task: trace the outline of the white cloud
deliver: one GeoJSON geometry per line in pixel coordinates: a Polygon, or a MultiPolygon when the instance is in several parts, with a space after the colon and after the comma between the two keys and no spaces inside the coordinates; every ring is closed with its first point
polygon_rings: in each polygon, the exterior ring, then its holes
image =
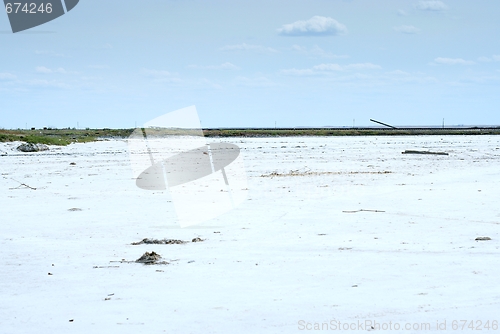
{"type": "Polygon", "coordinates": [[[421,1],[416,5],[417,9],[428,11],[443,11],[448,9],[448,6],[441,1],[433,0],[429,0],[431,1],[421,1]]]}
{"type": "Polygon", "coordinates": [[[158,70],[146,69],[144,68],[140,71],[145,75],[154,78],[155,83],[156,82],[166,82],[177,83],[181,82],[181,80],[175,76],[177,75],[175,74],[165,70],[158,70]]]}
{"type": "Polygon", "coordinates": [[[62,74],[76,74],[76,72],[74,72],[68,71],[63,68],[51,69],[43,66],[40,66],[36,67],[36,73],[49,74],[57,73],[62,74]]]}
{"type": "Polygon", "coordinates": [[[364,70],[379,69],[383,68],[381,66],[370,63],[356,63],[354,64],[343,65],[335,64],[323,64],[317,65],[312,68],[313,70],[322,71],[336,71],[357,70],[364,70]]]}
{"type": "Polygon", "coordinates": [[[490,57],[485,57],[483,56],[478,58],[478,61],[483,62],[500,61],[500,55],[494,55],[490,57]]]}
{"type": "Polygon", "coordinates": [[[408,16],[408,14],[405,10],[399,9],[397,12],[398,15],[401,16],[408,16]]]}
{"type": "Polygon", "coordinates": [[[50,73],[54,72],[50,69],[43,66],[40,66],[36,67],[36,72],[39,73],[50,73]]]}
{"type": "Polygon", "coordinates": [[[323,71],[340,71],[344,70],[343,66],[342,66],[338,64],[321,64],[319,65],[313,66],[312,70],[323,71]]]}
{"type": "Polygon", "coordinates": [[[395,30],[395,31],[406,34],[416,34],[420,32],[421,30],[413,26],[409,25],[403,25],[392,28],[395,30]]]}
{"type": "Polygon", "coordinates": [[[239,67],[229,62],[226,62],[220,65],[211,65],[207,66],[195,65],[189,65],[188,68],[197,69],[216,70],[237,70],[240,68],[239,67]]]}
{"type": "Polygon", "coordinates": [[[260,45],[254,45],[243,43],[241,44],[231,45],[227,45],[219,49],[222,51],[250,51],[264,53],[275,53],[278,51],[274,49],[269,47],[265,47],[260,45]]]}
{"type": "Polygon", "coordinates": [[[279,29],[277,30],[280,35],[287,36],[328,36],[343,35],[347,33],[347,27],[334,19],[329,17],[315,16],[310,19],[306,21],[297,21],[293,23],[284,25],[279,29]]]}
{"type": "Polygon", "coordinates": [[[286,69],[281,71],[282,74],[289,75],[305,76],[316,75],[323,73],[334,72],[341,72],[355,70],[371,70],[382,69],[382,67],[378,65],[370,63],[357,63],[345,65],[342,65],[334,63],[329,63],[327,64],[320,64],[313,67],[309,69],[286,69]]]}
{"type": "Polygon", "coordinates": [[[72,88],[71,86],[63,82],[52,80],[42,80],[37,79],[33,80],[27,81],[27,84],[31,86],[35,86],[47,88],[58,88],[67,89],[72,88]]]}
{"type": "Polygon", "coordinates": [[[0,73],[0,80],[15,80],[17,77],[14,75],[10,73],[0,73]]]}
{"type": "Polygon", "coordinates": [[[486,84],[497,83],[500,81],[500,77],[497,73],[493,72],[486,72],[468,71],[465,77],[462,77],[452,83],[458,85],[481,84],[486,84]]]}
{"type": "Polygon", "coordinates": [[[296,51],[303,54],[311,57],[332,58],[348,58],[348,56],[346,55],[338,55],[324,50],[318,46],[316,45],[310,49],[305,48],[307,47],[302,47],[298,45],[292,45],[292,50],[296,51]]]}
{"type": "Polygon", "coordinates": [[[435,58],[434,61],[436,64],[453,65],[469,65],[476,64],[472,61],[468,61],[461,58],[449,58],[437,57],[439,58],[435,58]]]}

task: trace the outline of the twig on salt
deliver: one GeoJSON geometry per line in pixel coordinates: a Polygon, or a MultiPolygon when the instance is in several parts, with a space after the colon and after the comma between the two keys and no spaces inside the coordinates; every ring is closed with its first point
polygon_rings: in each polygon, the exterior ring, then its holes
{"type": "Polygon", "coordinates": [[[361,210],[347,211],[341,211],[344,213],[348,213],[365,212],[384,212],[386,211],[379,210],[359,209],[361,210]]]}
{"type": "Polygon", "coordinates": [[[37,190],[37,188],[32,187],[26,184],[16,180],[12,178],[10,178],[14,181],[18,182],[20,185],[18,187],[12,188],[8,188],[12,190],[14,189],[18,189],[23,186],[30,189],[35,190],[37,190]]]}

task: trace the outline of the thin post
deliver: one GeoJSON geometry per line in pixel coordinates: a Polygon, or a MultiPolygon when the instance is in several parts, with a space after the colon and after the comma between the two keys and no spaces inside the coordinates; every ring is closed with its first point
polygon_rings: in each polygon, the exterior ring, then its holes
{"type": "Polygon", "coordinates": [[[372,119],[370,119],[370,121],[383,125],[389,127],[393,129],[397,129],[397,128],[388,124],[372,119]]]}

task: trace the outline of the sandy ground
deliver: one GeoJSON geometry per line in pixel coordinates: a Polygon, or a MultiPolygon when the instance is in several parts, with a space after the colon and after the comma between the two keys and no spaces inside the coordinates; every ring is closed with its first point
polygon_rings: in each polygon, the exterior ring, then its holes
{"type": "Polygon", "coordinates": [[[126,142],[117,140],[75,145],[28,154],[15,151],[16,143],[0,144],[0,296],[0,333],[292,333],[329,331],[348,324],[352,330],[385,332],[390,326],[411,329],[391,332],[440,332],[437,324],[450,333],[455,320],[468,320],[464,331],[489,326],[488,332],[500,332],[491,326],[500,319],[500,206],[500,136],[423,136],[419,137],[239,138],[223,139],[241,146],[248,178],[248,200],[234,210],[198,227],[179,228],[168,191],[146,191],[136,187],[131,172],[126,142]],[[130,245],[145,238],[190,240],[199,236],[204,242],[160,245],[130,245]],[[148,251],[158,252],[169,265],[146,265],[132,262],[148,251]],[[400,154],[407,149],[445,151],[449,156],[400,154]],[[474,241],[477,236],[489,236],[491,241],[474,241]],[[364,324],[380,324],[374,329],[364,324]]]}

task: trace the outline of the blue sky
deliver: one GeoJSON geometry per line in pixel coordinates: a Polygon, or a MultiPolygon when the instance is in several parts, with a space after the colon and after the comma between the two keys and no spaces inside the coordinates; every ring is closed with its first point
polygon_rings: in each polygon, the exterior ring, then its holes
{"type": "Polygon", "coordinates": [[[371,125],[370,117],[396,125],[440,125],[444,117],[446,124],[500,125],[500,46],[498,42],[500,2],[485,0],[422,1],[416,0],[256,0],[252,1],[164,0],[82,0],[73,10],[60,18],[27,31],[13,34],[6,14],[0,15],[0,35],[2,50],[0,57],[0,128],[43,127],[91,127],[130,128],[168,112],[196,104],[203,127],[273,127],[276,120],[278,127],[309,126],[352,126],[354,118],[357,125],[371,125]]]}

